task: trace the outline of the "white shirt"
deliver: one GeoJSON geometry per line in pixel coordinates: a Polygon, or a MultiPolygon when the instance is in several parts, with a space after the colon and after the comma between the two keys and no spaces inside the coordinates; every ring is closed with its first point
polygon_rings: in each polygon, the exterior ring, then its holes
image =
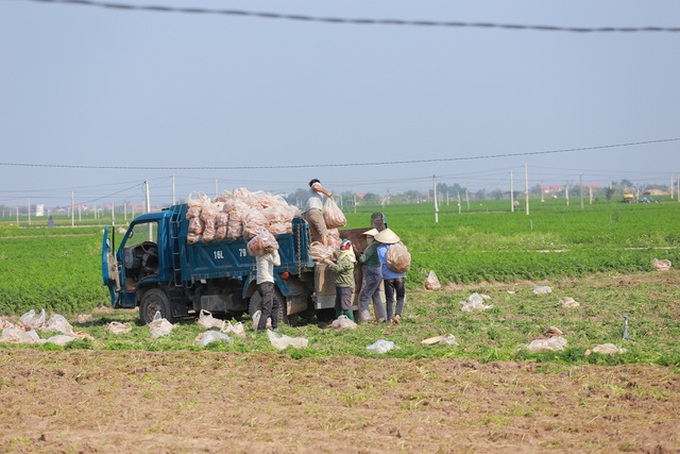
{"type": "Polygon", "coordinates": [[[257,274],[256,283],[260,284],[264,282],[274,282],[273,271],[274,266],[279,266],[281,263],[280,257],[278,251],[274,251],[274,252],[262,255],[256,258],[257,274]]]}
{"type": "Polygon", "coordinates": [[[304,208],[303,213],[308,211],[312,209],[316,209],[323,210],[323,194],[319,193],[314,190],[314,185],[308,190],[307,197],[304,208]]]}

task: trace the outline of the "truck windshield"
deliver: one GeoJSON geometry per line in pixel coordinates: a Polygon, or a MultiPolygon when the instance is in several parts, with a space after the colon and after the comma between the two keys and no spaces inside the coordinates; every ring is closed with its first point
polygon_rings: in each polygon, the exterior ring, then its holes
{"type": "Polygon", "coordinates": [[[152,242],[157,244],[157,226],[155,221],[150,223],[136,224],[132,229],[127,239],[125,246],[126,248],[130,248],[145,242],[152,242]]]}

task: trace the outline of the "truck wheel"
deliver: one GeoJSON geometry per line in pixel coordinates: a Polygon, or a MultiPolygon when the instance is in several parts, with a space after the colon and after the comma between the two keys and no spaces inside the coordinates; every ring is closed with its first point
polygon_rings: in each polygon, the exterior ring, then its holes
{"type": "Polygon", "coordinates": [[[143,296],[140,305],[140,319],[143,325],[152,322],[157,311],[161,313],[161,317],[167,319],[170,323],[174,322],[168,297],[161,289],[150,289],[143,296]]]}
{"type": "MultiPolygon", "coordinates": [[[[294,321],[293,316],[288,316],[286,312],[283,309],[285,303],[285,299],[277,287],[275,287],[275,297],[279,302],[279,322],[285,324],[291,324],[292,321],[294,321]]],[[[249,303],[249,314],[252,318],[255,313],[259,310],[262,311],[262,299],[259,292],[255,291],[251,297],[249,303]]]]}

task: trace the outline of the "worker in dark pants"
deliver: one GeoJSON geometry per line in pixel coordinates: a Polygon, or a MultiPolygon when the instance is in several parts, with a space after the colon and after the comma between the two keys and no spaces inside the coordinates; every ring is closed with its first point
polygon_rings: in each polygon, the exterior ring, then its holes
{"type": "Polygon", "coordinates": [[[372,301],[373,305],[375,319],[379,322],[386,322],[386,316],[385,308],[380,295],[381,287],[383,282],[381,265],[377,251],[378,243],[374,243],[374,236],[379,233],[375,228],[363,233],[366,238],[368,245],[364,252],[359,259],[362,264],[362,287],[359,296],[359,313],[361,322],[366,322],[370,320],[369,301],[372,301]]]}
{"type": "Polygon", "coordinates": [[[336,295],[335,306],[336,318],[342,315],[347,316],[350,320],[354,321],[352,307],[352,298],[354,291],[355,284],[354,279],[354,269],[356,260],[351,241],[345,238],[341,244],[340,249],[334,252],[335,262],[329,258],[324,260],[334,274],[334,282],[336,289],[336,295]]]}
{"type": "Polygon", "coordinates": [[[256,280],[257,286],[257,290],[262,299],[262,309],[257,327],[258,332],[266,330],[268,318],[271,318],[271,326],[273,330],[277,330],[278,322],[279,302],[275,294],[275,287],[273,274],[274,266],[279,266],[281,262],[279,254],[277,250],[272,248],[270,252],[256,258],[257,271],[257,276],[256,280]]]}

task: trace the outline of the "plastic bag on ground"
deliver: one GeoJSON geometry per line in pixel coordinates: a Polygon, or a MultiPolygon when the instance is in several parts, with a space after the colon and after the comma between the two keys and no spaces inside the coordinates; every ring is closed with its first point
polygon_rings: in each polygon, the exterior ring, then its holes
{"type": "Polygon", "coordinates": [[[445,335],[441,335],[425,339],[420,344],[427,345],[433,345],[438,344],[458,346],[458,343],[455,337],[451,334],[447,334],[445,335]]]}
{"type": "Polygon", "coordinates": [[[154,316],[153,320],[149,324],[150,333],[152,338],[157,338],[163,336],[169,335],[173,329],[173,325],[166,319],[162,317],[160,311],[157,311],[154,316]]]}
{"type": "Polygon", "coordinates": [[[653,258],[652,264],[655,270],[660,271],[666,271],[670,269],[671,265],[671,261],[666,259],[664,260],[659,260],[655,258],[654,260],[653,258]]]}
{"type": "Polygon", "coordinates": [[[229,336],[219,331],[212,330],[208,330],[198,335],[195,339],[194,343],[197,345],[206,346],[211,343],[216,342],[225,342],[233,345],[233,339],[229,336]]]}
{"type": "Polygon", "coordinates": [[[257,330],[258,329],[259,321],[261,317],[261,312],[262,311],[258,310],[253,314],[252,319],[252,328],[253,330],[257,330]]]}
{"type": "Polygon", "coordinates": [[[80,324],[91,323],[95,321],[95,318],[90,314],[78,314],[76,318],[76,323],[80,324]]]}
{"type": "Polygon", "coordinates": [[[202,327],[207,329],[215,327],[221,329],[224,324],[224,320],[215,319],[212,315],[212,313],[206,310],[202,309],[201,308],[197,322],[198,325],[202,327]]]}
{"type": "Polygon", "coordinates": [[[15,326],[14,324],[7,320],[2,320],[0,317],[0,330],[3,330],[7,328],[14,328],[15,326]]]}
{"type": "Polygon", "coordinates": [[[68,334],[60,334],[52,336],[40,342],[45,343],[49,343],[61,346],[65,345],[75,340],[84,339],[88,339],[93,340],[92,336],[85,333],[79,332],[68,334]]]}
{"type": "Polygon", "coordinates": [[[126,334],[131,332],[132,328],[132,327],[130,323],[123,323],[115,321],[113,321],[109,323],[108,327],[108,331],[115,334],[126,334]]]}
{"type": "Polygon", "coordinates": [[[441,289],[441,285],[439,280],[434,270],[431,270],[428,275],[425,281],[425,285],[426,289],[431,290],[437,290],[441,289]]]}
{"type": "Polygon", "coordinates": [[[240,338],[245,338],[246,336],[244,326],[242,322],[238,322],[234,324],[231,323],[231,321],[226,321],[220,330],[225,333],[231,333],[236,336],[240,338]]]}
{"type": "Polygon", "coordinates": [[[605,343],[607,344],[603,344],[595,346],[592,351],[596,353],[605,354],[622,354],[627,352],[627,349],[620,348],[615,345],[610,343],[605,343]]]}
{"type": "Polygon", "coordinates": [[[46,317],[45,315],[45,311],[43,308],[40,314],[36,315],[36,311],[32,309],[24,314],[20,317],[20,321],[27,330],[33,329],[37,330],[41,329],[45,322],[46,317]]]}
{"type": "Polygon", "coordinates": [[[559,336],[555,336],[547,339],[537,339],[532,341],[528,346],[528,350],[533,351],[548,351],[563,350],[567,343],[567,339],[563,337],[559,336]]]}
{"type": "Polygon", "coordinates": [[[354,321],[349,319],[346,315],[340,315],[337,319],[332,322],[331,327],[333,329],[339,330],[342,329],[356,329],[357,325],[354,321]]]}
{"type": "Polygon", "coordinates": [[[65,334],[59,334],[49,337],[49,338],[42,341],[41,343],[49,343],[57,345],[62,346],[77,339],[76,337],[67,335],[65,334]]]}
{"type": "Polygon", "coordinates": [[[42,330],[48,331],[49,330],[57,331],[67,335],[73,333],[73,328],[63,315],[55,314],[43,325],[42,330]]]}
{"type": "Polygon", "coordinates": [[[282,350],[290,346],[297,348],[306,348],[308,345],[308,339],[304,338],[296,338],[278,334],[268,329],[267,332],[268,337],[272,346],[278,350],[282,350]]]}
{"type": "Polygon", "coordinates": [[[3,330],[0,338],[0,342],[19,343],[40,343],[41,340],[36,331],[32,329],[27,331],[20,327],[11,327],[3,330]]]}
{"type": "Polygon", "coordinates": [[[462,306],[461,311],[466,312],[486,310],[492,308],[492,305],[485,305],[484,302],[485,300],[491,298],[487,295],[482,295],[476,292],[470,295],[466,300],[459,302],[462,306]]]}
{"type": "Polygon", "coordinates": [[[580,303],[570,297],[564,297],[560,302],[561,306],[564,308],[579,307],[580,303]]]}
{"type": "Polygon", "coordinates": [[[323,217],[326,224],[327,229],[333,229],[345,226],[347,222],[346,218],[344,214],[337,204],[332,198],[328,197],[324,202],[323,209],[323,217]]]}
{"type": "Polygon", "coordinates": [[[535,286],[533,290],[533,293],[536,294],[548,294],[552,293],[552,288],[549,286],[535,286]]]}
{"type": "Polygon", "coordinates": [[[369,351],[373,353],[377,353],[382,354],[392,350],[398,348],[394,342],[383,339],[380,339],[365,348],[369,351]]]}

